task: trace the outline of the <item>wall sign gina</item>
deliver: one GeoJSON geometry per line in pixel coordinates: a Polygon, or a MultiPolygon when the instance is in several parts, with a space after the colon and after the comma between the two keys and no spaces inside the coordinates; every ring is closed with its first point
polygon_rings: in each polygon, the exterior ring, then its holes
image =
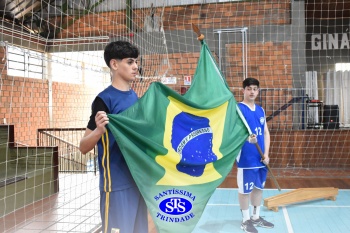
{"type": "Polygon", "coordinates": [[[340,49],[348,49],[350,48],[349,41],[349,34],[347,33],[336,33],[332,34],[315,34],[311,35],[311,49],[314,50],[321,50],[340,49]]]}

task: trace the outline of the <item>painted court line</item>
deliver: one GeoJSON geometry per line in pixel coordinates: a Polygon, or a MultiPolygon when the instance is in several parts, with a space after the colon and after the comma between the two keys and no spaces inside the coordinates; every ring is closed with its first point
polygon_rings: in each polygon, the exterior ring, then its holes
{"type": "Polygon", "coordinates": [[[282,209],[286,224],[287,228],[287,232],[290,233],[294,233],[293,229],[288,213],[287,208],[284,206],[283,205],[282,209]]]}
{"type": "Polygon", "coordinates": [[[221,204],[207,204],[207,206],[239,206],[239,204],[230,204],[225,203],[221,204]]]}

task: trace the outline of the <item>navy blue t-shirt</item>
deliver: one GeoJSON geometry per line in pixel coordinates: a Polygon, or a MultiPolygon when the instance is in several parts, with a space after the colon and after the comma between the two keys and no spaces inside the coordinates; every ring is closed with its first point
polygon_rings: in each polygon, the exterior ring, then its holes
{"type": "MultiPolygon", "coordinates": [[[[125,189],[136,185],[133,179],[125,160],[115,139],[111,132],[107,128],[106,132],[97,143],[98,147],[98,158],[100,178],[100,190],[107,192],[125,189]]],[[[120,91],[111,85],[97,95],[92,105],[92,113],[87,128],[93,131],[96,127],[95,116],[98,111],[104,111],[108,114],[117,114],[124,111],[136,102],[137,102],[138,98],[136,94],[133,90],[125,91],[120,91]]]]}

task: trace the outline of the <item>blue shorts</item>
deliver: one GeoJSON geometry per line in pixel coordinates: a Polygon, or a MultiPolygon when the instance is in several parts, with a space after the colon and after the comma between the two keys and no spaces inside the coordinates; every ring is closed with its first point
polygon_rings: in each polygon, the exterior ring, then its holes
{"type": "Polygon", "coordinates": [[[146,205],[144,200],[137,187],[132,187],[132,188],[110,192],[100,192],[100,211],[102,222],[102,232],[106,233],[110,233],[112,228],[119,229],[121,233],[148,233],[148,214],[146,205]]]}
{"type": "Polygon", "coordinates": [[[266,167],[261,167],[263,168],[254,168],[250,169],[242,168],[237,168],[237,178],[238,192],[244,194],[248,194],[252,192],[253,188],[262,189],[264,188],[267,176],[268,171],[266,167]]]}

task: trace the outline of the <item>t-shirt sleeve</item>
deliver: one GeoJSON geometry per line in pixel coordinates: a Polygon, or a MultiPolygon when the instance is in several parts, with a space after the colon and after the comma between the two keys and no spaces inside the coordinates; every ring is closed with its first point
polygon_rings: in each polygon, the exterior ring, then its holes
{"type": "Polygon", "coordinates": [[[96,127],[95,117],[98,111],[105,111],[108,115],[109,113],[109,111],[106,105],[100,97],[96,97],[92,104],[92,109],[90,118],[88,123],[87,128],[91,130],[94,130],[96,127]]]}

